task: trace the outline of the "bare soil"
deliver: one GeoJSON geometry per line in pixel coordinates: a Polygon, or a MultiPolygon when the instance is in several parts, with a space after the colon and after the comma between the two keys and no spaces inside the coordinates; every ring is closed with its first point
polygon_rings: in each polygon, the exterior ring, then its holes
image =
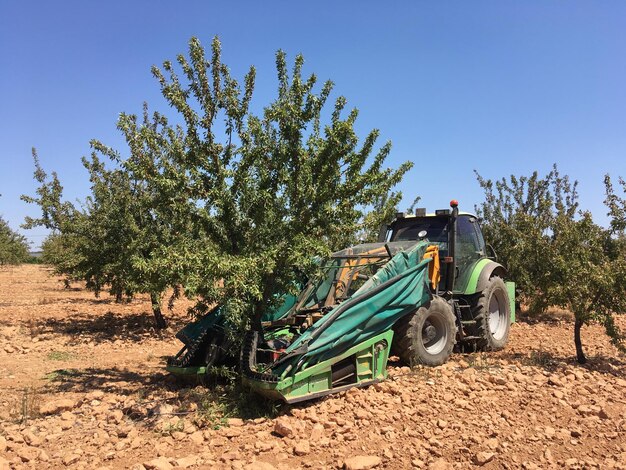
{"type": "MultiPolygon", "coordinates": [[[[0,468],[221,468],[232,469],[413,468],[626,468],[626,358],[618,354],[598,325],[583,328],[583,341],[590,362],[583,367],[575,363],[571,315],[557,311],[539,321],[521,320],[514,324],[508,348],[498,353],[457,354],[443,367],[409,369],[392,360],[386,382],[294,406],[270,404],[234,386],[210,384],[206,386],[179,382],[163,371],[166,358],[181,347],[173,335],[187,320],[185,303],[180,303],[167,315],[171,327],[161,333],[154,330],[147,298],[117,305],[107,294],[99,299],[75,284],[70,290],[45,267],[28,265],[0,269],[0,468]]],[[[626,327],[625,318],[619,318],[620,327],[626,327]]]]}

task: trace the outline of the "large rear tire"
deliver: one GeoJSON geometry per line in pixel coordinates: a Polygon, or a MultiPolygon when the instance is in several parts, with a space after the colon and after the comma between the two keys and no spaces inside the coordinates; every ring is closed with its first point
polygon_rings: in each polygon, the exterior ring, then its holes
{"type": "Polygon", "coordinates": [[[441,365],[447,361],[451,354],[455,343],[457,330],[453,311],[450,305],[440,297],[434,297],[430,303],[419,308],[413,313],[399,319],[394,328],[393,352],[398,355],[403,362],[411,366],[417,365],[436,366],[441,365]]]}
{"type": "Polygon", "coordinates": [[[489,281],[485,289],[479,294],[474,303],[472,310],[473,316],[476,323],[475,328],[475,335],[479,337],[477,344],[478,349],[495,351],[503,349],[508,341],[510,331],[511,315],[509,298],[506,286],[503,280],[498,276],[492,276],[489,281]]]}

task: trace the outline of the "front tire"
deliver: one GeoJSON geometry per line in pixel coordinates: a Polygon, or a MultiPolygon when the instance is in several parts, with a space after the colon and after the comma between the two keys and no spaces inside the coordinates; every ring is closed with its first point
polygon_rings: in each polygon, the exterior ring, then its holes
{"type": "Polygon", "coordinates": [[[413,313],[402,318],[396,323],[394,336],[393,351],[400,357],[402,361],[411,366],[417,365],[436,366],[441,365],[447,361],[451,354],[455,343],[457,330],[453,311],[450,305],[443,299],[436,296],[430,303],[419,308],[413,313]]]}
{"type": "Polygon", "coordinates": [[[499,276],[492,276],[486,287],[478,296],[473,306],[472,312],[476,325],[476,336],[478,336],[477,345],[478,349],[495,351],[503,349],[508,341],[510,331],[511,315],[509,298],[505,283],[499,276]]]}

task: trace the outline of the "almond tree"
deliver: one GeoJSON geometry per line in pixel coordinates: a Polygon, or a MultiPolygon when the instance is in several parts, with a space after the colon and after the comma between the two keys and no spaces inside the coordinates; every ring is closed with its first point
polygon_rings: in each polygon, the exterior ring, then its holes
{"type": "Polygon", "coordinates": [[[613,315],[626,313],[626,243],[624,231],[625,200],[615,194],[608,175],[605,180],[611,228],[606,229],[595,224],[590,212],[578,210],[576,182],[570,183],[568,176],[562,177],[555,166],[546,177],[540,179],[536,172],[530,177],[514,177],[500,180],[495,184],[478,176],[479,184],[485,189],[486,199],[477,210],[485,219],[485,230],[488,239],[495,241],[495,248],[505,265],[510,266],[511,276],[518,284],[522,298],[530,307],[531,311],[541,311],[550,306],[558,306],[569,310],[575,315],[574,340],[578,363],[586,362],[581,337],[581,328],[592,321],[602,324],[614,344],[623,351],[623,337],[614,322],[613,315]]]}
{"type": "MultiPolygon", "coordinates": [[[[104,229],[92,236],[108,236],[112,249],[107,254],[122,254],[122,264],[102,262],[105,253],[88,254],[86,263],[104,265],[102,280],[111,286],[121,271],[125,290],[159,295],[168,285],[198,301],[194,312],[201,314],[217,303],[232,323],[244,328],[252,323],[258,328],[262,316],[275,303],[275,294],[294,290],[298,279],[315,268],[314,258],[356,241],[357,234],[379,218],[367,214],[372,206],[386,213],[396,205],[401,195],[390,192],[412,165],[408,161],[395,170],[383,167],[391,148],[390,142],[377,146],[378,130],[371,131],[360,144],[354,128],[357,109],[346,111],[346,98],[337,97],[326,121],[322,118],[334,86],[329,80],[318,87],[316,75],[302,76],[304,58],[298,54],[290,71],[283,51],[276,53],[277,97],[257,115],[251,109],[256,71],[251,67],[240,85],[221,60],[221,44],[215,38],[208,58],[198,39],[191,38],[188,56],[178,55],[175,66],[170,60],[152,70],[169,105],[175,110],[173,119],[144,107],[143,117],[123,113],[117,123],[129,149],[120,152],[94,140],[91,162],[85,161],[94,185],[91,200],[73,217],[99,220],[95,225],[104,229]],[[109,170],[100,162],[108,159],[109,170]]],[[[45,213],[64,206],[58,199],[46,205],[44,197],[37,198],[45,213]]],[[[72,230],[66,226],[60,234],[72,230]]]]}
{"type": "Polygon", "coordinates": [[[18,264],[28,260],[29,245],[25,237],[10,228],[9,224],[0,216],[0,265],[13,264],[18,264]]]}

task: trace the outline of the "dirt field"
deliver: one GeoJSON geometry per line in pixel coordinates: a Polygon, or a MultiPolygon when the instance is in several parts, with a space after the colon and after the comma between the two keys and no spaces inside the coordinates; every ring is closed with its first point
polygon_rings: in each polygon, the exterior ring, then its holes
{"type": "Polygon", "coordinates": [[[146,299],[138,299],[129,304],[116,304],[105,295],[101,300],[76,286],[69,291],[42,266],[25,266],[0,269],[0,469],[11,468],[247,468],[251,469],[342,468],[543,468],[626,468],[626,360],[613,349],[599,327],[585,327],[583,337],[590,363],[583,367],[575,364],[570,320],[566,314],[543,323],[519,322],[513,326],[509,347],[500,353],[457,355],[445,366],[433,369],[409,369],[393,362],[389,366],[390,378],[384,383],[296,406],[267,406],[251,395],[239,394],[219,403],[212,399],[225,388],[211,389],[177,382],[163,372],[164,360],[180,348],[174,334],[186,321],[184,304],[168,315],[172,325],[165,333],[155,333],[146,299]]]}

